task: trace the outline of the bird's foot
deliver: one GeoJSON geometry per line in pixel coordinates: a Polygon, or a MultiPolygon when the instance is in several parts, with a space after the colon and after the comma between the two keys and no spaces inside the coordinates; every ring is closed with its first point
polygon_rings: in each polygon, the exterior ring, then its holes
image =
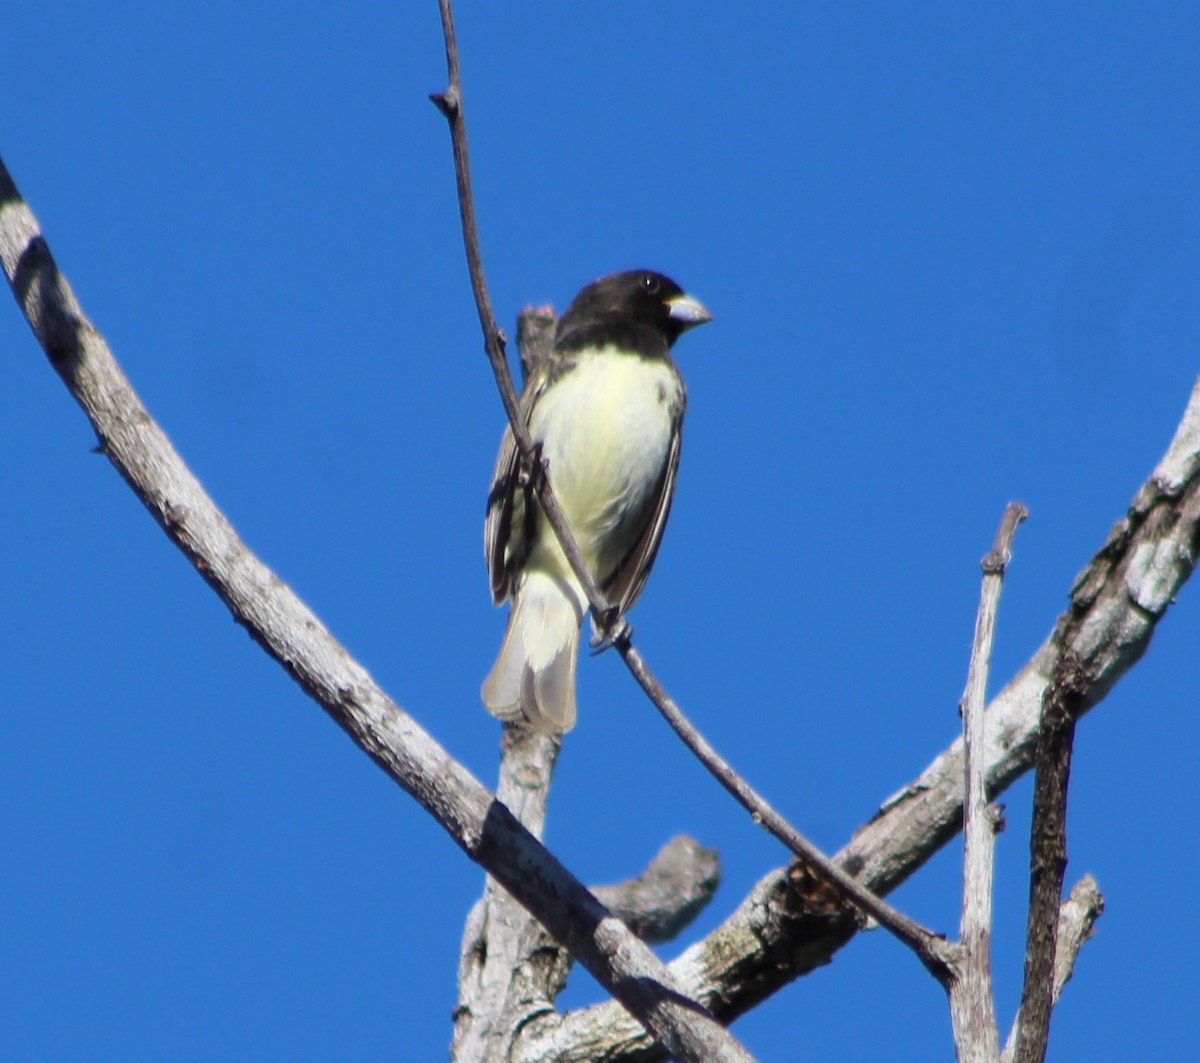
{"type": "Polygon", "coordinates": [[[611,606],[601,614],[599,624],[593,617],[592,626],[592,635],[589,641],[589,647],[593,656],[598,655],[611,647],[627,645],[632,638],[632,629],[628,622],[621,614],[618,606],[611,606]]]}
{"type": "Polygon", "coordinates": [[[546,474],[546,462],[543,456],[543,445],[541,441],[534,441],[531,455],[520,462],[517,477],[517,484],[523,489],[529,489],[536,493],[540,488],[546,474]]]}

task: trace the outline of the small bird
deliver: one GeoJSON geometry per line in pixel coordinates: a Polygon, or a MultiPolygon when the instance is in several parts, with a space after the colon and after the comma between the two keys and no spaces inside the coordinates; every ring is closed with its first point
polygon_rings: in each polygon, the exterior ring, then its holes
{"type": "MultiPolygon", "coordinates": [[[[611,605],[624,614],[642,591],[657,551],[673,498],[686,400],[684,382],[669,352],[684,330],[712,320],[709,311],[666,276],[644,269],[606,276],[582,288],[558,321],[552,354],[534,368],[521,395],[520,412],[547,465],[547,476],[590,572],[611,605]]],[[[484,543],[494,603],[512,599],[507,629],[496,661],[480,691],[487,710],[504,721],[521,720],[544,732],[565,732],[576,722],[575,673],[581,622],[588,604],[521,466],[511,428],[505,427],[488,498],[484,543]]]]}

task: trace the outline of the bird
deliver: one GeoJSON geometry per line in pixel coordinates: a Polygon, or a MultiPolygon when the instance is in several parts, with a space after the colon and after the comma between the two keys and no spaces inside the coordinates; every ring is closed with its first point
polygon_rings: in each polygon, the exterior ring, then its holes
{"type": "MultiPolygon", "coordinates": [[[[551,354],[533,367],[520,398],[519,412],[545,465],[546,475],[591,574],[617,616],[623,615],[641,594],[655,558],[672,503],[679,461],[686,396],[684,381],[670,353],[682,332],[713,320],[710,311],[666,275],[641,268],[605,276],[582,288],[558,320],[551,354]]],[[[488,497],[483,544],[494,605],[512,602],[499,654],[481,689],[482,703],[495,717],[551,733],[568,732],[576,722],[575,675],[581,624],[588,602],[539,504],[529,468],[523,468],[510,425],[502,436],[488,497]]]]}

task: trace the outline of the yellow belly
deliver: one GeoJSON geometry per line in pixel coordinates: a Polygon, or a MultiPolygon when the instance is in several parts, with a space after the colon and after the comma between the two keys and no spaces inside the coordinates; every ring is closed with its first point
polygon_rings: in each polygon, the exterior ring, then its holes
{"type": "MultiPolygon", "coordinates": [[[[575,368],[554,382],[536,404],[530,424],[533,439],[541,442],[548,465],[548,476],[584,556],[597,578],[603,581],[641,533],[654,508],[670,446],[674,423],[683,410],[683,387],[677,374],[667,361],[621,354],[609,349],[583,356],[575,368]]],[[[543,518],[540,522],[531,560],[567,575],[564,558],[543,518]]]]}

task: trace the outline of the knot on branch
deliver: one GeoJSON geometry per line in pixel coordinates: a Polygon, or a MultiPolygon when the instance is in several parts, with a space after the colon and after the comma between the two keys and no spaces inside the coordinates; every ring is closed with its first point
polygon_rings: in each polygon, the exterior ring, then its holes
{"type": "Polygon", "coordinates": [[[1042,695],[1042,731],[1060,729],[1079,715],[1083,699],[1091,687],[1093,682],[1088,669],[1080,655],[1072,649],[1064,648],[1056,664],[1052,678],[1042,695]]]}
{"type": "Polygon", "coordinates": [[[983,576],[1002,576],[1011,558],[1011,545],[1017,528],[1028,516],[1028,508],[1017,502],[1010,502],[1006,507],[991,550],[980,561],[983,576]]]}
{"type": "Polygon", "coordinates": [[[452,85],[444,91],[439,93],[432,93],[428,96],[444,117],[452,121],[458,116],[460,109],[459,97],[456,88],[452,85]]]}
{"type": "Polygon", "coordinates": [[[846,899],[839,889],[818,875],[803,861],[795,859],[766,896],[767,909],[763,937],[768,952],[779,951],[780,955],[769,959],[784,965],[791,977],[800,977],[831,961],[833,953],[842,947],[862,926],[862,917],[856,907],[846,899]]]}

